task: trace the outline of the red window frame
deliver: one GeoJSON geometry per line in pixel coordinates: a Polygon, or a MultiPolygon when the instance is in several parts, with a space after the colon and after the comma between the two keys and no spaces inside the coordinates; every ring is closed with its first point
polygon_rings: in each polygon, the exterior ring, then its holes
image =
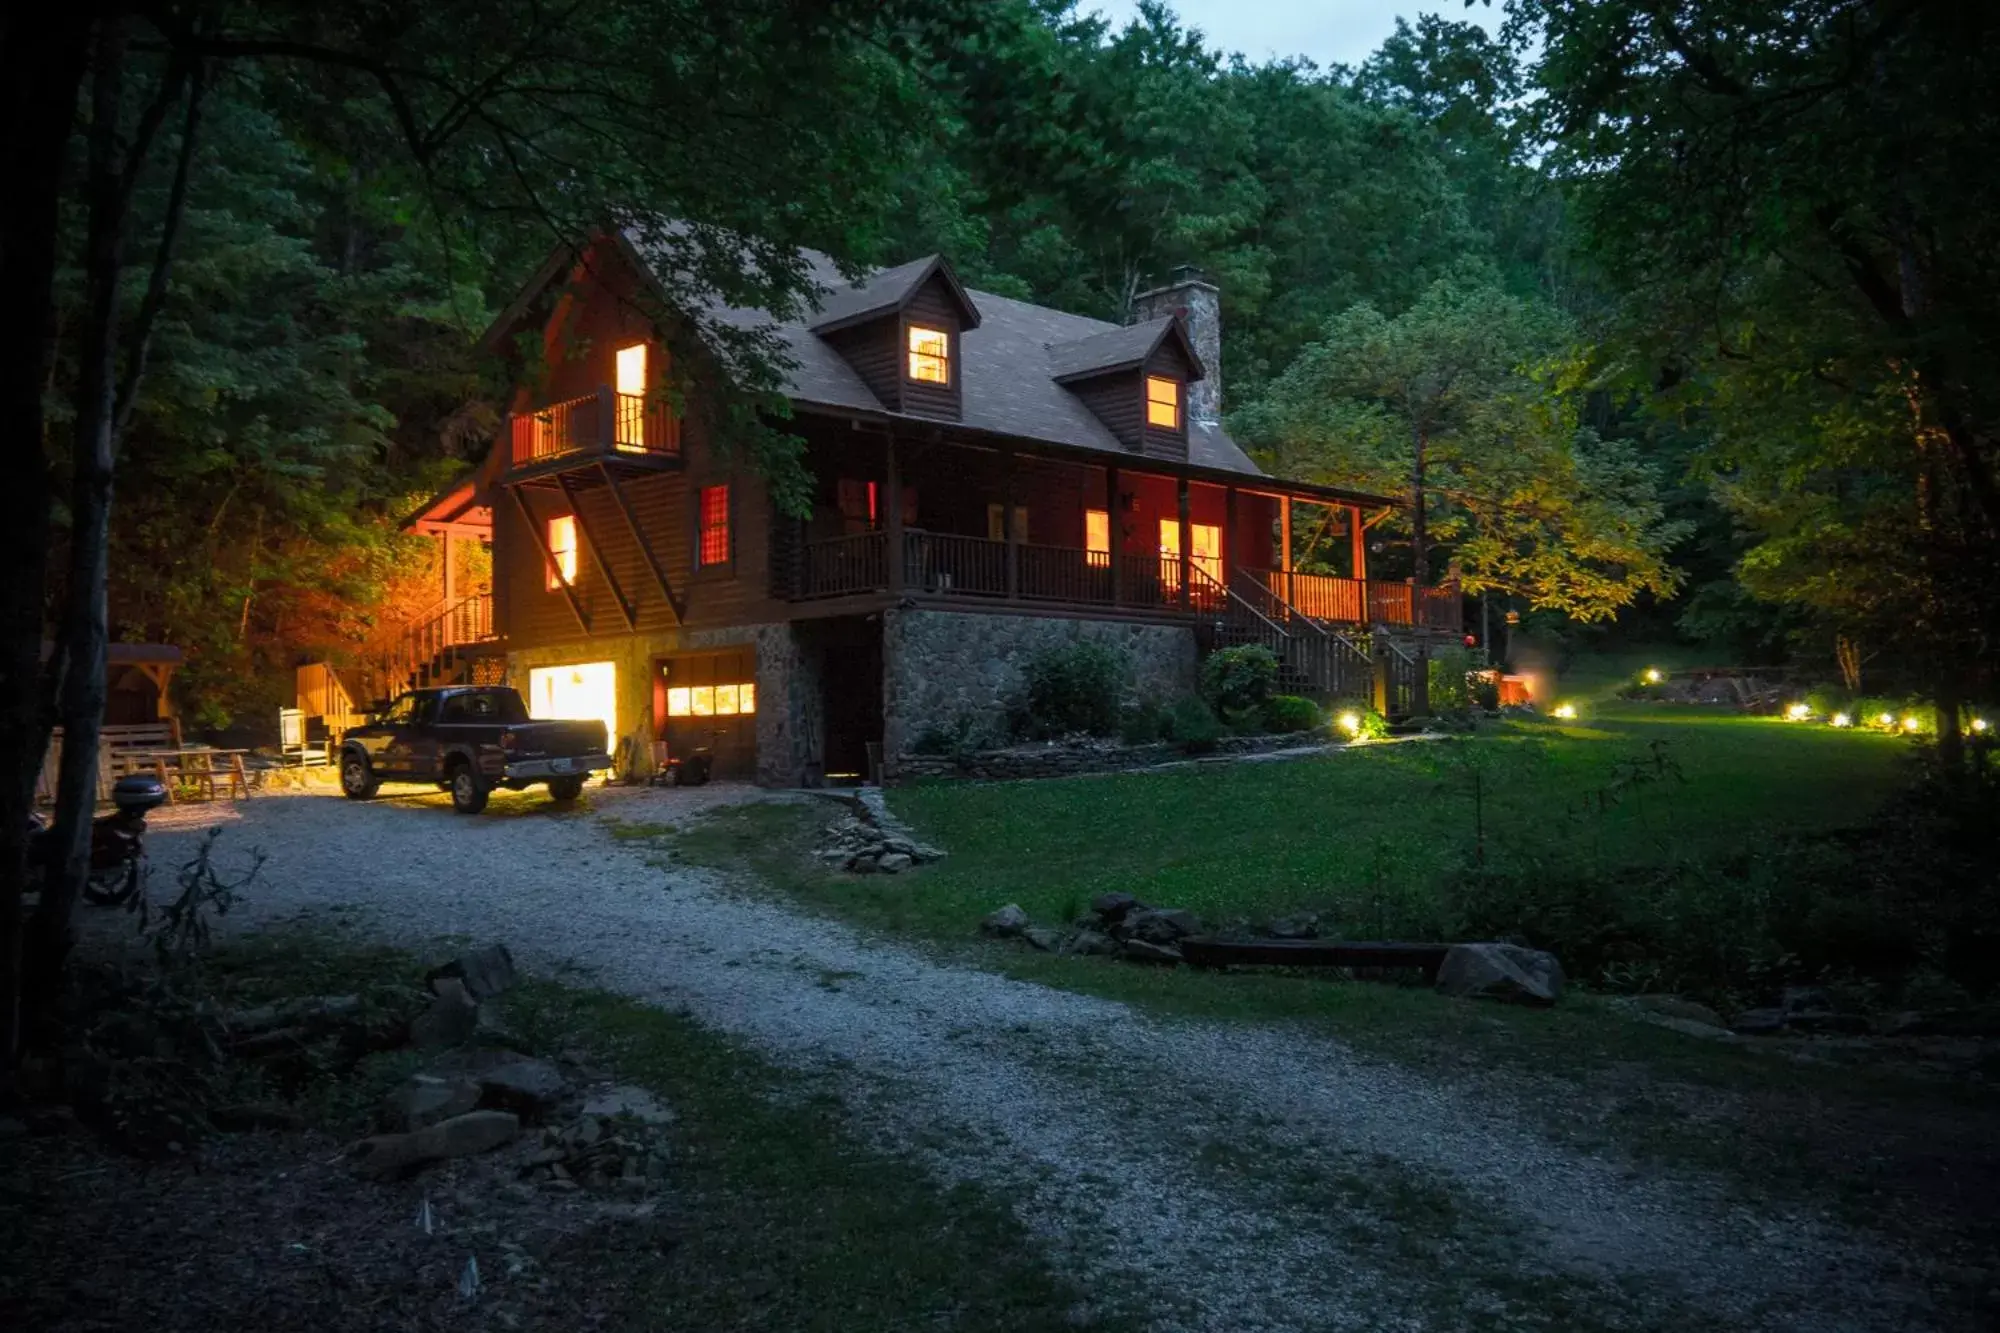
{"type": "Polygon", "coordinates": [[[729,485],[722,484],[699,488],[697,495],[697,528],[696,561],[698,567],[704,568],[729,564],[731,556],[730,505],[729,485]]]}

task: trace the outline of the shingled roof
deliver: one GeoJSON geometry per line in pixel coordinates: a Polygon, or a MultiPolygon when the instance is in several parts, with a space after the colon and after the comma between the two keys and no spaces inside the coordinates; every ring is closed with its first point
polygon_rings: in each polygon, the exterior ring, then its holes
{"type": "MultiPolygon", "coordinates": [[[[980,322],[963,327],[960,334],[963,395],[960,424],[983,431],[1131,457],[1131,453],[1060,380],[1139,364],[1166,336],[1181,336],[1168,319],[1125,327],[974,289],[961,289],[980,322]]],[[[786,377],[786,393],[801,406],[893,416],[821,333],[897,307],[936,265],[948,276],[951,270],[934,257],[845,280],[830,257],[809,250],[803,255],[822,294],[815,313],[796,321],[778,321],[762,310],[712,306],[711,316],[731,326],[775,332],[793,363],[786,377]]],[[[1189,422],[1189,462],[1197,466],[1261,477],[1265,475],[1216,423],[1189,422]]],[[[935,420],[911,416],[911,422],[935,427],[935,420]]],[[[1190,347],[1185,348],[1191,364],[1201,366],[1190,347]]]]}

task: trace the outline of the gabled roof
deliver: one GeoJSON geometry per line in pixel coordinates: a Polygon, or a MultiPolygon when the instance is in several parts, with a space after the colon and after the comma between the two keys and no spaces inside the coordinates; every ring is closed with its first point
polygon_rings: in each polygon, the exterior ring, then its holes
{"type": "Polygon", "coordinates": [[[933,255],[894,267],[880,270],[856,283],[827,292],[810,324],[813,331],[822,335],[876,319],[904,308],[933,276],[940,277],[960,309],[961,330],[978,327],[980,312],[941,255],[933,255]]]}
{"type": "Polygon", "coordinates": [[[1190,379],[1203,379],[1206,372],[1178,319],[1168,316],[1113,329],[1049,347],[1050,373],[1057,383],[1065,384],[1107,374],[1135,369],[1145,364],[1163,342],[1173,339],[1194,371],[1190,379]]]}

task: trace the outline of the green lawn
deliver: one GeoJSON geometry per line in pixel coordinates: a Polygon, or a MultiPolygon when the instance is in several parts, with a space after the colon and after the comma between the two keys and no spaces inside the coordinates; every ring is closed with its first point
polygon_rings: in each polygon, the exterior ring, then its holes
{"type": "Polygon", "coordinates": [[[1327,913],[1353,936],[1403,928],[1411,911],[1474,857],[1481,822],[1492,862],[1560,856],[1606,867],[1640,866],[1692,855],[1724,856],[1761,845],[1779,833],[1822,830],[1862,821],[1895,783],[1908,745],[1890,736],[1655,706],[1605,704],[1570,725],[1516,721],[1467,739],[1360,746],[1325,758],[1285,763],[1207,765],[1167,772],[1013,784],[939,784],[895,791],[891,807],[952,854],[911,881],[863,881],[853,893],[902,902],[910,924],[961,934],[973,916],[1012,900],[1038,919],[1064,920],[1102,892],[1120,890],[1222,921],[1312,910],[1327,913]],[[1659,781],[1620,783],[1621,763],[1659,781]],[[1484,793],[1483,821],[1474,807],[1475,781],[1484,793]]]}

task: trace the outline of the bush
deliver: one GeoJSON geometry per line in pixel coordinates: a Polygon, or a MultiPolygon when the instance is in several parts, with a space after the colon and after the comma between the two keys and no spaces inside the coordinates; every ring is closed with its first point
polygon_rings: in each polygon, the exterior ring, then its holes
{"type": "Polygon", "coordinates": [[[1267,730],[1274,733],[1290,733],[1316,730],[1322,725],[1322,714],[1317,704],[1307,698],[1291,695],[1273,695],[1265,702],[1262,712],[1262,721],[1267,730]]]}
{"type": "Polygon", "coordinates": [[[1146,700],[1124,710],[1120,715],[1119,736],[1124,743],[1132,745],[1148,744],[1160,740],[1166,734],[1169,720],[1167,711],[1154,701],[1146,700]]]}
{"type": "Polygon", "coordinates": [[[1271,695],[1277,682],[1278,661],[1270,650],[1260,645],[1251,644],[1222,649],[1211,654],[1203,664],[1200,681],[1200,695],[1215,713],[1225,718],[1258,712],[1271,695]]]}
{"type": "Polygon", "coordinates": [[[1103,737],[1119,731],[1119,702],[1128,668],[1126,657],[1112,648],[1088,641],[1079,641],[1043,651],[1030,659],[1023,670],[1024,686],[1018,729],[1030,737],[1043,738],[1080,732],[1103,737]]]}
{"type": "Polygon", "coordinates": [[[1166,738],[1176,743],[1187,753],[1202,753],[1213,749],[1222,734],[1222,726],[1210,708],[1202,699],[1190,696],[1182,698],[1175,703],[1166,718],[1166,738]]]}
{"type": "Polygon", "coordinates": [[[948,723],[933,725],[918,733],[911,744],[911,753],[924,756],[956,756],[996,747],[1004,740],[990,719],[968,713],[958,716],[948,723]]]}
{"type": "MultiPolygon", "coordinates": [[[[1436,650],[1430,658],[1428,669],[1430,704],[1433,712],[1457,711],[1471,707],[1474,702],[1471,673],[1480,667],[1471,651],[1461,646],[1452,646],[1436,650]]],[[[1497,684],[1493,689],[1494,706],[1497,706],[1497,684]]]]}
{"type": "Polygon", "coordinates": [[[1389,735],[1389,725],[1387,719],[1378,711],[1370,707],[1337,708],[1330,718],[1337,738],[1366,739],[1381,739],[1389,735]]]}

